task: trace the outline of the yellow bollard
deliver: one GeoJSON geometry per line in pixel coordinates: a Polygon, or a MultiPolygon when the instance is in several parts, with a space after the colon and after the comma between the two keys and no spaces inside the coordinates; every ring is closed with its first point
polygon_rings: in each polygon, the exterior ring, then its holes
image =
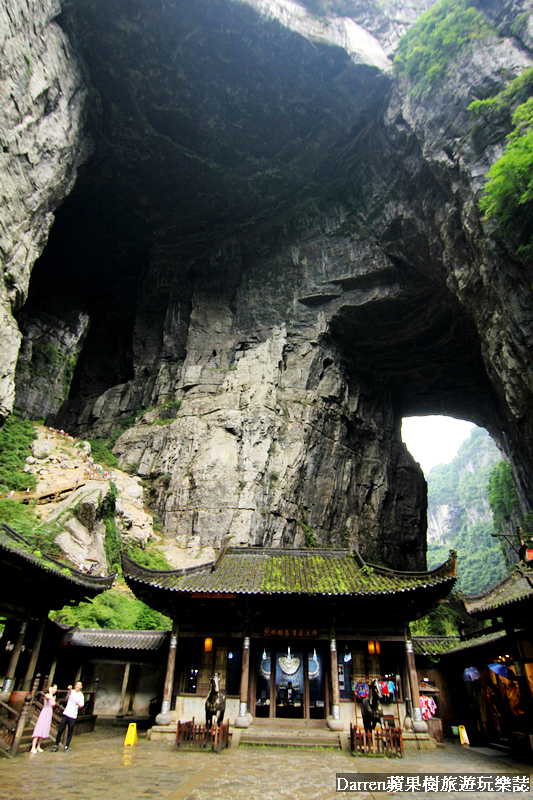
{"type": "Polygon", "coordinates": [[[135,745],[137,742],[137,734],[136,723],[129,723],[128,729],[124,743],[124,746],[129,745],[135,745]]]}
{"type": "Polygon", "coordinates": [[[469,741],[468,736],[466,732],[465,726],[461,725],[458,726],[460,741],[461,745],[469,746],[469,741]]]}

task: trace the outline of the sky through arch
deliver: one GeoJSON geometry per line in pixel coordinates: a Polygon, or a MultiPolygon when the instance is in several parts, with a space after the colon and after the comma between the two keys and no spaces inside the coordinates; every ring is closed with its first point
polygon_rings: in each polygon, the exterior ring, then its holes
{"type": "Polygon", "coordinates": [[[474,423],[445,416],[425,416],[423,417],[405,417],[402,422],[402,439],[413,456],[420,464],[426,475],[436,464],[450,463],[456,455],[460,446],[469,436],[474,427],[474,423]]]}

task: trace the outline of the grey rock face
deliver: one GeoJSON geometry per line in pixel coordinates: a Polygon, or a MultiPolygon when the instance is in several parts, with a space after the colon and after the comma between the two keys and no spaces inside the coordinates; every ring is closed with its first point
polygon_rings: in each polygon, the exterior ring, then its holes
{"type": "Polygon", "coordinates": [[[27,320],[23,311],[19,318],[19,326],[24,337],[18,359],[15,379],[17,388],[15,406],[24,417],[35,419],[46,419],[56,414],[62,404],[67,398],[75,367],[87,330],[89,322],[89,315],[75,311],[63,314],[63,318],[46,312],[34,314],[27,320]]]}
{"type": "Polygon", "coordinates": [[[429,4],[310,0],[301,7],[289,2],[155,2],[145,5],[89,0],[69,3],[62,22],[85,65],[94,100],[91,115],[95,155],[57,216],[56,235],[43,255],[39,278],[41,305],[31,298],[25,310],[28,327],[40,313],[43,301],[57,299],[92,318],[70,397],[56,417],[60,426],[79,433],[105,435],[123,426],[115,451],[123,464],[144,477],[173,548],[205,553],[229,533],[234,543],[279,544],[350,544],[392,566],[423,567],[426,506],[424,477],[399,440],[402,415],[448,412],[486,427],[513,461],[525,508],[533,495],[533,444],[531,274],[484,225],[475,206],[487,172],[502,151],[510,121],[471,136],[470,101],[493,94],[531,63],[529,24],[524,17],[520,36],[508,27],[531,7],[528,2],[485,0],[481,4],[503,35],[475,43],[436,86],[420,93],[391,73],[391,59],[399,38],[429,4]]]}
{"type": "MultiPolygon", "coordinates": [[[[161,408],[140,415],[137,424],[122,435],[114,449],[122,465],[153,481],[153,499],[161,514],[166,534],[186,551],[198,538],[202,547],[217,545],[227,533],[235,544],[357,546],[365,555],[418,566],[425,528],[425,482],[402,444],[393,440],[393,419],[387,398],[350,383],[336,352],[324,346],[319,325],[263,330],[262,341],[245,341],[229,306],[211,296],[193,297],[186,357],[172,386],[174,398],[181,398],[176,420],[160,419],[161,408]]],[[[257,318],[268,299],[268,290],[261,296],[256,282],[237,307],[257,318]]],[[[103,412],[96,425],[113,424],[117,409],[110,392],[97,406],[103,412]]],[[[168,371],[163,365],[154,385],[168,390],[168,371]]],[[[124,398],[135,393],[135,382],[120,392],[124,398]]]]}
{"type": "Polygon", "coordinates": [[[87,154],[87,144],[82,135],[83,112],[86,92],[72,50],[64,33],[53,20],[61,10],[57,0],[37,0],[30,4],[8,0],[0,7],[0,51],[2,55],[2,68],[0,72],[0,165],[1,177],[0,228],[0,256],[2,267],[2,279],[0,287],[1,325],[0,370],[0,420],[11,411],[14,395],[13,374],[20,338],[12,313],[23,305],[26,300],[31,269],[45,245],[54,217],[54,211],[72,187],[78,166],[87,154]]]}

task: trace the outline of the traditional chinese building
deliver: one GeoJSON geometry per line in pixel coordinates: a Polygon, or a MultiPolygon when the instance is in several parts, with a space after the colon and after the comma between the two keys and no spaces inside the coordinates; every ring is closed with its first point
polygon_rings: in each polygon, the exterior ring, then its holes
{"type": "Polygon", "coordinates": [[[144,722],[149,720],[153,705],[157,703],[153,716],[161,709],[161,689],[163,685],[170,637],[170,631],[145,630],[83,629],[64,627],[62,641],[64,645],[58,677],[81,674],[85,686],[95,688],[94,713],[100,718],[144,722]]]}
{"type": "Polygon", "coordinates": [[[123,556],[123,574],[136,597],[174,619],[159,725],[170,722],[169,710],[175,707],[180,719],[201,718],[211,675],[217,671],[228,700],[226,712],[240,728],[258,720],[299,719],[303,725],[324,724],[338,731],[355,720],[354,691],[363,697],[370,678],[377,677],[389,694],[391,718],[406,697],[413,699],[413,708],[419,709],[418,686],[408,623],[424,615],[449,593],[455,582],[456,553],[437,570],[413,573],[397,571],[365,563],[357,552],[328,549],[276,549],[223,547],[216,560],[203,566],[171,571],[149,570],[123,556]]]}
{"type": "Polygon", "coordinates": [[[27,692],[30,688],[35,674],[39,671],[51,681],[57,665],[61,636],[53,623],[48,620],[50,609],[57,609],[69,604],[76,605],[81,601],[93,598],[113,585],[114,575],[102,577],[83,573],[39,552],[32,544],[3,522],[0,526],[0,618],[6,622],[0,645],[0,670],[3,677],[2,692],[6,695],[17,689],[27,692]]]}
{"type": "MultiPolygon", "coordinates": [[[[478,633],[449,652],[445,661],[455,667],[454,673],[458,686],[462,683],[462,692],[456,692],[465,699],[462,706],[465,722],[469,724],[471,738],[483,741],[503,742],[530,752],[533,734],[533,571],[530,561],[524,560],[518,563],[507,577],[479,596],[462,598],[467,613],[479,621],[491,620],[490,628],[481,628],[478,633]]],[[[453,680],[452,670],[448,669],[449,678],[453,680]]]]}

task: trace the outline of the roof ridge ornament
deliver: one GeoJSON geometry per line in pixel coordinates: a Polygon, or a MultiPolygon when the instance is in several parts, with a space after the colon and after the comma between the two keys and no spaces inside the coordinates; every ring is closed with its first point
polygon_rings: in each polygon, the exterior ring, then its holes
{"type": "Polygon", "coordinates": [[[220,549],[216,560],[212,563],[211,567],[211,571],[216,571],[220,563],[223,559],[227,551],[229,544],[230,537],[226,534],[222,539],[220,549]]]}

